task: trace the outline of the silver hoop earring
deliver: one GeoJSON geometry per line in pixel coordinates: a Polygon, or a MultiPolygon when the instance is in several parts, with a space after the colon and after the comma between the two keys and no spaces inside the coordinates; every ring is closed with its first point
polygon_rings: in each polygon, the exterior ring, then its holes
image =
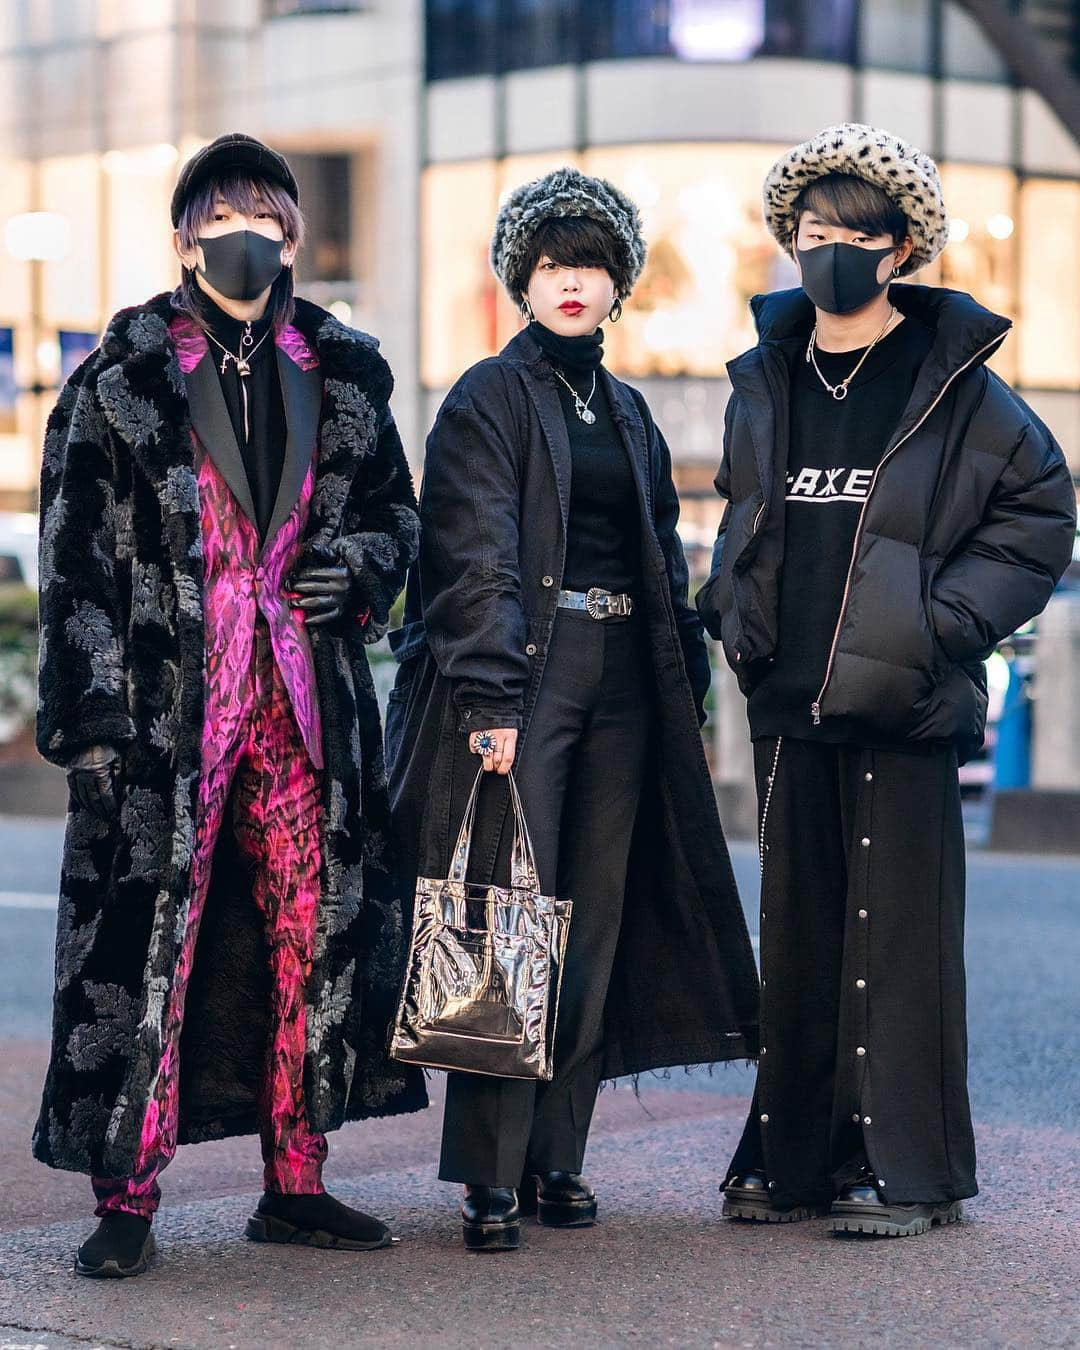
{"type": "Polygon", "coordinates": [[[522,318],[526,322],[531,322],[534,318],[534,314],[528,301],[527,298],[523,298],[519,307],[522,318]]]}
{"type": "Polygon", "coordinates": [[[892,270],[892,274],[894,278],[899,278],[901,270],[899,266],[895,266],[892,270]]]}
{"type": "Polygon", "coordinates": [[[616,297],[609,312],[609,320],[613,323],[618,322],[622,315],[623,311],[623,305],[620,297],[616,297]]]}

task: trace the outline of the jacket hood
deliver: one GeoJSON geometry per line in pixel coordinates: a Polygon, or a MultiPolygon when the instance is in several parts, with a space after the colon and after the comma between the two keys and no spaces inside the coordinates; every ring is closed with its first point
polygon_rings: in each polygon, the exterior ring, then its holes
{"type": "MultiPolygon", "coordinates": [[[[949,373],[969,364],[982,364],[1011,329],[1012,321],[987,309],[965,292],[909,283],[891,284],[888,291],[889,300],[900,312],[917,320],[936,334],[931,358],[949,373]]],[[[764,342],[781,342],[792,339],[808,340],[814,321],[814,307],[801,287],[754,296],[750,302],[760,340],[764,342]]]]}

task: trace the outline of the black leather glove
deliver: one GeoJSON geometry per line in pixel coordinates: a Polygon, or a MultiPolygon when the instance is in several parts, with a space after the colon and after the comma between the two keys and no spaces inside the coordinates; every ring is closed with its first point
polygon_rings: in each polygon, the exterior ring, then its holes
{"type": "Polygon", "coordinates": [[[89,747],[76,756],[67,767],[67,775],[70,791],[81,806],[106,822],[113,822],[119,814],[118,778],[120,766],[120,755],[111,745],[97,745],[89,747]]]}
{"type": "Polygon", "coordinates": [[[287,583],[287,593],[293,607],[302,609],[305,613],[306,626],[326,625],[338,621],[345,613],[351,587],[351,573],[345,564],[327,564],[309,564],[295,571],[287,583]]]}

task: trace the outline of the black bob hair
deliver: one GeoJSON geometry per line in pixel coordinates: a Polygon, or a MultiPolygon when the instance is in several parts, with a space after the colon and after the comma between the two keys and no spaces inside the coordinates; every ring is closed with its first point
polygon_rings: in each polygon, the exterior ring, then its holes
{"type": "Polygon", "coordinates": [[[889,235],[897,246],[910,234],[907,218],[884,189],[858,176],[836,173],[830,173],[811,183],[799,194],[794,204],[795,221],[800,223],[804,212],[811,212],[824,222],[833,226],[862,231],[871,236],[889,235]]]}
{"type": "Polygon", "coordinates": [[[523,299],[535,269],[545,256],[563,267],[603,267],[612,279],[618,296],[625,297],[631,289],[630,261],[625,247],[620,244],[612,230],[592,217],[578,215],[574,216],[553,216],[543,221],[532,236],[514,280],[514,291],[523,299]]]}

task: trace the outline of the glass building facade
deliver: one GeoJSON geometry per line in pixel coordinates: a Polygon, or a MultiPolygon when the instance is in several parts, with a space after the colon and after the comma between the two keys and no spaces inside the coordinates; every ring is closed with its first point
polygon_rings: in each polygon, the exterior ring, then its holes
{"type": "Polygon", "coordinates": [[[725,0],[428,0],[426,7],[427,79],[432,80],[498,74],[565,63],[668,56],[683,60],[742,61],[760,57],[792,57],[931,73],[938,78],[1008,79],[1007,67],[967,14],[937,0],[725,0]]]}
{"type": "Polygon", "coordinates": [[[684,460],[715,458],[715,384],[725,385],[725,363],[755,341],[747,302],[754,293],[795,284],[795,271],[764,228],[761,183],[778,154],[825,122],[819,112],[792,112],[789,138],[778,137],[776,108],[741,109],[739,132],[726,137],[720,116],[708,125],[667,105],[694,106],[688,79],[720,98],[727,82],[760,65],[778,80],[848,82],[847,112],[830,120],[874,120],[875,108],[863,111],[869,81],[894,99],[896,116],[878,119],[938,156],[953,228],[943,256],[914,280],[971,291],[983,304],[1014,319],[1017,331],[993,360],[1003,377],[1028,391],[1080,395],[1080,183],[1074,173],[1032,172],[1009,123],[1019,96],[997,51],[963,10],[939,0],[826,0],[814,4],[793,0],[471,0],[431,0],[427,7],[429,116],[440,116],[442,90],[496,91],[470,105],[469,128],[488,115],[491,135],[457,158],[452,145],[429,156],[422,180],[420,362],[422,383],[436,396],[472,363],[498,350],[519,326],[519,316],[490,273],[486,250],[500,199],[514,186],[564,163],[612,180],[639,202],[649,245],[649,262],[620,324],[607,327],[607,356],[614,369],[630,379],[668,381],[679,397],[668,402],[684,433],[673,438],[673,451],[684,460]],[[553,127],[547,149],[518,153],[514,128],[533,112],[553,127]],[[987,109],[986,145],[996,135],[1002,152],[988,155],[969,119],[987,109]],[[619,140],[618,99],[637,134],[619,140]],[[653,98],[659,117],[641,118],[633,105],[653,98]],[[632,74],[620,76],[619,60],[637,58],[632,74]],[[656,68],[657,87],[643,87],[645,69],[656,68]],[[950,144],[971,147],[966,154],[942,152],[950,144]],[[558,100],[575,106],[560,120],[558,100]],[[906,130],[915,111],[922,130],[906,130]]]}

